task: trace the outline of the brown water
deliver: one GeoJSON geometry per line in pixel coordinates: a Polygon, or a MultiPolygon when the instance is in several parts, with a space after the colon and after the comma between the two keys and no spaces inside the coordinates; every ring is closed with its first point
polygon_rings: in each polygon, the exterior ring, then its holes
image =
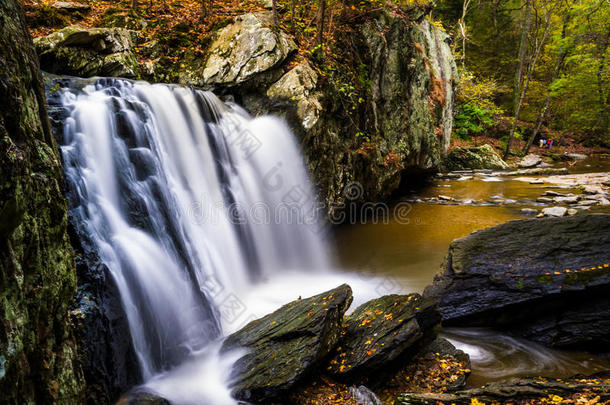
{"type": "MultiPolygon", "coordinates": [[[[465,179],[437,179],[427,186],[406,197],[401,204],[407,204],[408,215],[399,220],[391,219],[384,221],[377,217],[378,223],[371,219],[364,223],[336,228],[336,237],[341,267],[377,275],[388,276],[400,283],[404,290],[411,292],[421,292],[439,270],[452,240],[467,235],[473,231],[497,225],[513,219],[532,218],[519,211],[524,208],[542,209],[545,205],[535,202],[545,191],[550,190],[566,193],[580,194],[580,190],[547,184],[533,184],[510,177],[465,174],[465,179]],[[440,195],[450,197],[461,202],[419,202],[440,195]]],[[[454,329],[445,333],[454,343],[471,354],[473,366],[473,374],[469,383],[474,385],[512,376],[541,375],[552,377],[567,377],[577,373],[592,373],[610,368],[610,364],[594,355],[550,350],[536,344],[489,331],[476,329],[454,329]]],[[[600,158],[588,158],[569,167],[570,173],[610,172],[610,159],[600,158]]],[[[592,207],[589,212],[610,212],[608,208],[592,207]]],[[[544,180],[546,176],[533,176],[544,180]]]]}

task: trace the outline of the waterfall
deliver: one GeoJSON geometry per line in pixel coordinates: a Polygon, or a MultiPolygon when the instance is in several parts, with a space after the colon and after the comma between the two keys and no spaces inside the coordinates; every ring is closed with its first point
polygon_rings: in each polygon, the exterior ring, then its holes
{"type": "Polygon", "coordinates": [[[308,273],[329,269],[331,264],[323,238],[326,229],[318,218],[319,210],[299,150],[291,133],[283,122],[271,117],[252,118],[237,105],[221,102],[214,94],[183,87],[113,79],[96,79],[81,81],[74,79],[58,91],[59,104],[69,112],[63,122],[63,139],[60,143],[68,185],[71,215],[90,238],[117,285],[143,376],[148,381],[208,350],[211,343],[251,314],[246,311],[237,315],[226,302],[249,292],[251,286],[285,272],[307,269],[308,273]]]}

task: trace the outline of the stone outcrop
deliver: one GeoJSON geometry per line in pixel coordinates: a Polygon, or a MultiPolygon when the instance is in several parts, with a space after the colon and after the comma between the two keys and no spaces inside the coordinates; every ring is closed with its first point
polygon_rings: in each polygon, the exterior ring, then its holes
{"type": "Polygon", "coordinates": [[[511,404],[520,403],[560,403],[569,398],[571,402],[579,397],[581,403],[603,403],[610,400],[610,380],[607,375],[591,376],[592,377],[577,376],[563,380],[543,378],[516,378],[490,383],[482,387],[457,392],[449,394],[433,394],[411,393],[401,395],[395,400],[394,405],[467,405],[475,403],[511,404]]]}
{"type": "Polygon", "coordinates": [[[366,62],[364,74],[370,84],[367,95],[352,114],[341,101],[341,87],[329,82],[321,89],[325,95],[322,105],[323,112],[316,126],[306,131],[300,130],[309,167],[318,186],[319,193],[330,214],[341,212],[347,203],[384,200],[406,183],[410,175],[436,171],[440,165],[448,147],[452,126],[453,88],[457,75],[446,34],[425,19],[418,22],[409,22],[390,13],[385,12],[359,27],[358,35],[349,39],[352,49],[362,49],[360,56],[366,62]],[[355,199],[348,189],[356,181],[360,191],[355,199]]]}
{"type": "Polygon", "coordinates": [[[296,50],[296,44],[286,34],[272,26],[269,13],[260,14],[246,14],[237,18],[234,23],[220,30],[208,50],[209,54],[202,73],[202,82],[208,85],[219,85],[228,86],[240,84],[252,79],[263,74],[268,75],[278,68],[292,52],[296,50]]]}
{"type": "Polygon", "coordinates": [[[40,60],[41,68],[46,72],[64,75],[70,75],[82,77],[101,76],[117,76],[129,78],[140,78],[138,62],[134,52],[135,32],[120,28],[96,28],[86,29],[79,26],[69,26],[48,36],[39,38],[34,41],[40,60]]]}
{"type": "Polygon", "coordinates": [[[83,404],[84,383],[69,313],[69,306],[76,292],[76,275],[73,253],[67,234],[67,204],[61,193],[63,178],[58,150],[52,136],[46,110],[42,79],[33,45],[18,4],[12,0],[0,3],[0,143],[0,254],[0,394],[2,403],[48,403],[83,404]]]}
{"type": "Polygon", "coordinates": [[[296,114],[300,121],[300,123],[305,130],[313,128],[319,120],[322,109],[320,92],[316,90],[318,82],[318,74],[307,61],[290,70],[285,74],[267,90],[267,96],[272,99],[281,99],[296,104],[296,114]]]}
{"type": "Polygon", "coordinates": [[[343,336],[339,343],[335,354],[330,361],[327,371],[342,380],[357,381],[365,375],[373,375],[379,371],[386,371],[399,360],[404,360],[407,355],[414,355],[418,346],[435,335],[440,324],[440,315],[433,301],[424,299],[418,293],[408,295],[388,295],[368,302],[360,306],[345,319],[345,327],[343,336]]]}
{"type": "Polygon", "coordinates": [[[588,214],[569,217],[518,220],[475,232],[451,243],[444,270],[424,292],[424,297],[438,299],[444,325],[477,326],[490,326],[504,329],[551,347],[581,348],[588,350],[605,350],[610,342],[610,298],[607,293],[610,281],[610,214],[588,214]]]}
{"type": "Polygon", "coordinates": [[[351,287],[343,285],[332,290],[310,298],[297,300],[285,305],[276,311],[260,319],[253,321],[237,332],[229,336],[223,344],[222,351],[246,349],[247,353],[235,363],[232,374],[233,396],[237,399],[255,403],[285,394],[301,380],[313,371],[335,346],[340,337],[343,315],[351,303],[352,299],[351,287]]]}
{"type": "Polygon", "coordinates": [[[518,164],[518,167],[523,168],[532,168],[537,166],[541,164],[542,160],[541,156],[534,154],[529,154],[524,157],[521,160],[518,164]]]}
{"type": "Polygon", "coordinates": [[[506,169],[509,167],[507,163],[503,161],[499,155],[495,151],[492,146],[486,144],[478,147],[468,148],[457,147],[452,149],[445,160],[445,168],[451,171],[456,170],[479,169],[488,169],[497,170],[506,169]]]}

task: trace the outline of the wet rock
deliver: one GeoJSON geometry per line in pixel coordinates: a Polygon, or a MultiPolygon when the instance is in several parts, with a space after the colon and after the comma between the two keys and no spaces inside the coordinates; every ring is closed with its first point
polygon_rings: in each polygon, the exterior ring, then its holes
{"type": "Polygon", "coordinates": [[[469,405],[473,403],[543,403],[562,402],[565,398],[582,397],[585,403],[600,403],[610,400],[610,380],[593,376],[589,378],[583,376],[562,380],[542,378],[514,378],[502,381],[493,382],[482,387],[448,394],[432,394],[410,393],[401,395],[395,400],[394,405],[435,405],[442,404],[469,405]]]}
{"type": "Polygon", "coordinates": [[[537,202],[545,204],[549,204],[554,203],[555,200],[553,198],[545,197],[540,197],[536,199],[536,203],[537,202]]]}
{"type": "Polygon", "coordinates": [[[269,12],[255,14],[247,14],[237,17],[234,23],[227,26],[220,30],[208,51],[209,56],[205,64],[202,78],[204,83],[226,85],[230,86],[242,83],[271,70],[278,67],[296,48],[296,44],[288,35],[272,26],[272,17],[269,12]]]}
{"type": "Polygon", "coordinates": [[[518,163],[518,167],[521,168],[532,168],[537,166],[542,163],[542,159],[541,156],[534,154],[528,154],[518,163]]]}
{"type": "Polygon", "coordinates": [[[577,204],[580,198],[579,196],[566,196],[564,197],[555,197],[554,200],[556,203],[571,204],[577,204]]]}
{"type": "Polygon", "coordinates": [[[563,207],[551,207],[547,208],[544,208],[541,213],[545,216],[550,217],[560,217],[565,216],[567,212],[567,208],[563,207]]]}
{"type": "Polygon", "coordinates": [[[552,347],[580,347],[588,350],[601,349],[610,342],[610,298],[607,294],[610,283],[610,215],[588,214],[561,218],[528,219],[515,221],[478,231],[452,242],[444,270],[425,291],[423,296],[438,299],[444,325],[497,327],[552,347]]]}
{"type": "Polygon", "coordinates": [[[534,216],[538,214],[538,210],[533,209],[529,208],[524,208],[519,211],[521,214],[534,216]]]}
{"type": "Polygon", "coordinates": [[[161,397],[154,392],[148,391],[142,388],[138,388],[129,392],[124,395],[117,401],[116,405],[172,405],[169,401],[161,397]]]}
{"type": "Polygon", "coordinates": [[[438,197],[437,198],[442,201],[452,201],[455,200],[451,197],[443,195],[438,195],[438,197]]]}
{"type": "Polygon", "coordinates": [[[406,356],[413,355],[417,344],[421,344],[435,336],[437,329],[440,325],[440,316],[433,300],[423,299],[418,293],[408,295],[390,295],[369,301],[359,307],[345,319],[346,325],[343,336],[338,344],[338,348],[328,364],[327,371],[342,380],[355,381],[365,375],[374,378],[374,373],[381,371],[386,371],[406,356]]]}
{"type": "Polygon", "coordinates": [[[557,197],[564,197],[567,195],[555,191],[549,190],[548,190],[542,195],[546,196],[557,197]]]}
{"type": "Polygon", "coordinates": [[[470,374],[471,364],[469,355],[463,351],[457,348],[448,340],[439,336],[432,341],[424,346],[419,352],[417,356],[423,357],[428,359],[432,359],[436,356],[448,356],[452,357],[463,365],[463,369],[467,371],[456,378],[458,379],[447,381],[447,391],[453,391],[464,388],[466,385],[467,379],[470,374]]]}
{"type": "Polygon", "coordinates": [[[130,78],[139,78],[139,72],[138,62],[133,50],[136,37],[135,32],[120,28],[95,28],[87,29],[76,25],[68,27],[44,37],[38,38],[34,41],[42,69],[50,73],[83,77],[102,76],[114,76],[130,78]]]}
{"type": "Polygon", "coordinates": [[[360,387],[350,387],[349,391],[354,400],[360,405],[383,405],[380,399],[376,396],[374,392],[373,392],[363,385],[358,386],[360,387]]]}
{"type": "Polygon", "coordinates": [[[318,75],[308,62],[304,62],[289,71],[270,87],[267,91],[267,96],[273,99],[282,99],[289,100],[296,103],[296,113],[305,129],[311,129],[318,121],[322,107],[320,101],[320,94],[315,92],[318,79],[318,75]]]}
{"type": "Polygon", "coordinates": [[[561,175],[570,173],[566,168],[531,168],[529,169],[520,169],[515,171],[505,172],[504,175],[507,176],[529,176],[552,175],[561,175]]]}
{"type": "Polygon", "coordinates": [[[544,184],[544,181],[540,179],[534,179],[536,180],[532,180],[528,183],[533,184],[544,184]]]}
{"type": "Polygon", "coordinates": [[[495,151],[492,146],[486,144],[479,147],[469,148],[465,148],[457,147],[452,149],[446,159],[445,164],[448,170],[479,169],[493,169],[495,170],[508,168],[508,164],[505,163],[495,151]]]}
{"type": "Polygon", "coordinates": [[[567,211],[567,215],[571,215],[569,216],[576,215],[578,212],[578,210],[574,208],[569,208],[567,211]]]}
{"type": "Polygon", "coordinates": [[[352,302],[351,288],[345,284],[337,288],[311,298],[293,301],[274,312],[260,319],[253,321],[237,332],[229,336],[223,344],[222,351],[244,348],[249,351],[235,363],[232,373],[232,393],[236,399],[252,402],[261,402],[286,393],[319,365],[322,359],[334,348],[340,337],[343,314],[352,302]]]}
{"type": "Polygon", "coordinates": [[[584,154],[572,153],[568,153],[567,156],[574,160],[583,160],[587,159],[588,156],[584,154]]]}

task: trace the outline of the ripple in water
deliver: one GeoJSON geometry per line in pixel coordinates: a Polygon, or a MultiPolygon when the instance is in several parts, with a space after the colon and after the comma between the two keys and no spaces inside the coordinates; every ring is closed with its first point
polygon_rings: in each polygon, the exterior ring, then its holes
{"type": "Polygon", "coordinates": [[[442,331],[442,336],[449,340],[452,344],[470,355],[472,366],[472,374],[468,381],[469,385],[477,386],[489,382],[517,376],[543,376],[555,378],[564,378],[577,374],[590,374],[606,370],[610,367],[610,363],[592,354],[579,352],[572,352],[553,350],[530,341],[509,336],[489,329],[477,328],[447,328],[442,331]]]}

